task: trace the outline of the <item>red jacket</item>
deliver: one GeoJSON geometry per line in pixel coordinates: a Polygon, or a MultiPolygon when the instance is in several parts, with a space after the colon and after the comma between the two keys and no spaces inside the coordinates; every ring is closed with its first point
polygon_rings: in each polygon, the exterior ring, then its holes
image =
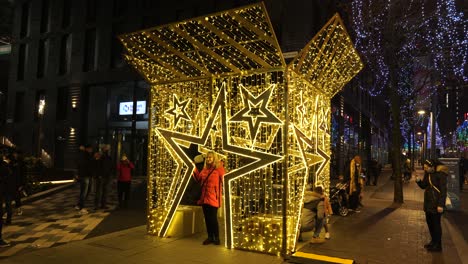
{"type": "Polygon", "coordinates": [[[221,204],[222,192],[222,185],[223,179],[225,172],[224,168],[220,162],[219,167],[215,169],[211,168],[203,168],[200,172],[196,169],[193,175],[196,180],[201,184],[203,184],[202,189],[202,193],[200,198],[197,203],[201,205],[206,204],[215,207],[219,208],[221,204]]]}
{"type": "Polygon", "coordinates": [[[134,165],[132,162],[128,161],[128,163],[123,163],[125,162],[120,161],[117,166],[118,177],[118,181],[125,182],[130,182],[132,178],[131,174],[131,170],[134,169],[134,165]]]}

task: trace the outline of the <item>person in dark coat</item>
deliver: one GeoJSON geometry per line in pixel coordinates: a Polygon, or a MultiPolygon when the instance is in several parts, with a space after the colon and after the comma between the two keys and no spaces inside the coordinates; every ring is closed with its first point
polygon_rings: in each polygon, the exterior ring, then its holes
{"type": "Polygon", "coordinates": [[[80,183],[80,192],[78,204],[74,208],[78,209],[80,214],[87,214],[88,212],[85,207],[85,200],[87,199],[90,189],[90,179],[93,173],[92,169],[93,161],[93,149],[90,144],[83,147],[80,147],[80,151],[78,159],[78,180],[80,183]]]}
{"type": "MultiPolygon", "coordinates": [[[[7,186],[6,187],[7,189],[5,199],[5,209],[7,213],[5,224],[10,225],[13,217],[13,211],[12,204],[15,200],[15,207],[21,209],[21,196],[20,191],[22,191],[26,183],[25,174],[25,168],[22,160],[18,160],[18,153],[16,150],[13,154],[6,156],[9,161],[9,166],[11,170],[11,173],[6,182],[7,186]]],[[[22,214],[22,211],[18,211],[19,214],[22,214]]]]}
{"type": "Polygon", "coordinates": [[[23,212],[21,207],[22,205],[21,198],[26,195],[26,189],[25,191],[26,183],[26,167],[23,159],[22,152],[19,150],[14,150],[13,154],[12,167],[13,173],[16,179],[17,186],[16,189],[17,190],[15,194],[15,206],[17,215],[22,215],[23,212]]]}
{"type": "MultiPolygon", "coordinates": [[[[6,155],[2,155],[2,159],[0,161],[0,212],[0,216],[3,216],[3,202],[4,202],[7,195],[7,180],[10,176],[11,178],[12,171],[10,165],[10,160],[6,155]]],[[[3,241],[2,235],[3,223],[3,219],[0,219],[0,248],[3,247],[8,247],[10,244],[4,240],[3,241]]]]}
{"type": "Polygon", "coordinates": [[[426,217],[426,220],[431,237],[431,241],[427,244],[423,245],[427,250],[437,252],[442,250],[442,246],[441,239],[442,235],[441,218],[442,214],[444,211],[447,194],[447,186],[448,168],[437,160],[426,160],[423,165],[424,169],[424,177],[421,179],[420,177],[416,177],[416,182],[420,188],[424,189],[424,209],[426,217]]]}
{"type": "Polygon", "coordinates": [[[102,209],[108,209],[107,202],[108,191],[109,185],[111,178],[111,176],[114,170],[114,165],[111,157],[109,153],[110,149],[108,144],[102,147],[102,153],[100,153],[100,157],[98,163],[99,170],[95,177],[96,183],[96,190],[95,201],[94,206],[95,204],[95,209],[101,208],[102,209]]]}

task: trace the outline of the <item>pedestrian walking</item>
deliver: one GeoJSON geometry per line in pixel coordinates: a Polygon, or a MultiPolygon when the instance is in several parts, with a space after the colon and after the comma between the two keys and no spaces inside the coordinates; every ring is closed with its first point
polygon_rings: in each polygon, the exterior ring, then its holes
{"type": "MultiPolygon", "coordinates": [[[[12,171],[10,165],[10,159],[6,156],[8,155],[2,155],[2,157],[0,163],[0,216],[3,216],[3,204],[7,195],[7,178],[11,177],[12,171]]],[[[3,220],[4,219],[0,218],[0,248],[4,247],[8,247],[10,245],[7,241],[3,240],[2,234],[3,226],[3,220]]]]}
{"type": "Polygon", "coordinates": [[[201,184],[201,195],[197,203],[197,204],[201,205],[203,210],[208,237],[203,241],[203,245],[207,245],[212,243],[216,245],[220,245],[219,228],[217,216],[218,209],[221,205],[222,187],[223,179],[225,172],[223,162],[219,160],[218,156],[214,151],[209,151],[205,159],[205,164],[200,172],[195,166],[193,176],[198,183],[201,184]]]}
{"type": "Polygon", "coordinates": [[[403,167],[403,173],[404,177],[403,178],[405,182],[409,182],[411,178],[412,171],[411,166],[411,162],[409,158],[407,159],[405,159],[403,167]]]}
{"type": "Polygon", "coordinates": [[[426,160],[423,165],[424,169],[424,177],[421,179],[420,177],[416,177],[416,182],[420,188],[424,189],[424,208],[427,224],[431,237],[431,241],[423,246],[429,251],[437,252],[442,250],[442,235],[441,218],[444,211],[447,194],[447,187],[448,167],[445,166],[437,160],[426,160]]]}
{"type": "Polygon", "coordinates": [[[127,155],[123,154],[120,161],[117,166],[118,182],[117,181],[118,199],[118,204],[119,208],[128,208],[128,203],[130,196],[130,191],[132,176],[132,171],[134,168],[134,164],[128,160],[127,155]]]}
{"type": "Polygon", "coordinates": [[[93,173],[92,169],[93,165],[93,150],[92,146],[88,144],[80,147],[80,151],[78,159],[78,173],[77,177],[80,184],[80,191],[78,204],[74,207],[79,211],[80,214],[87,214],[88,210],[85,207],[85,201],[86,201],[91,188],[90,180],[93,173]]]}

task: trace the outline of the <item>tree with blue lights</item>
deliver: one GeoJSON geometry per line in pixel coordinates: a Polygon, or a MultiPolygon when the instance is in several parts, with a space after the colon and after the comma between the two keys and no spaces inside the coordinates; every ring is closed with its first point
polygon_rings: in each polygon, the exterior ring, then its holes
{"type": "Polygon", "coordinates": [[[457,10],[455,0],[353,0],[351,4],[352,10],[352,28],[356,47],[362,55],[367,73],[360,75],[369,77],[360,79],[361,89],[366,90],[372,95],[386,95],[391,112],[392,125],[392,152],[395,182],[395,189],[394,202],[403,203],[403,194],[401,174],[401,159],[402,135],[407,138],[407,143],[411,142],[411,131],[414,125],[415,106],[432,104],[435,110],[434,95],[448,84],[455,85],[462,85],[468,81],[468,75],[466,70],[468,51],[467,27],[468,23],[461,11],[457,10]],[[423,81],[415,81],[416,71],[424,72],[423,81]]]}

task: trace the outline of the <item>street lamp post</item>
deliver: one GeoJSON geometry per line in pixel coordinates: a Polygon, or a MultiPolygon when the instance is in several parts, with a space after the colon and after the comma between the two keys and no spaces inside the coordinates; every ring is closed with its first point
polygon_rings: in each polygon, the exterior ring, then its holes
{"type": "Polygon", "coordinates": [[[422,131],[418,132],[417,131],[417,135],[423,135],[423,140],[420,152],[421,158],[421,163],[422,165],[427,156],[427,133],[425,132],[420,132],[422,131]]]}
{"type": "Polygon", "coordinates": [[[436,157],[436,139],[435,122],[435,118],[432,111],[430,113],[430,123],[431,139],[430,159],[435,159],[436,157]]]}
{"type": "MultiPolygon", "coordinates": [[[[424,159],[429,158],[433,159],[436,158],[436,146],[435,148],[436,143],[435,126],[435,119],[433,113],[433,111],[430,111],[429,114],[430,137],[430,151],[427,151],[427,147],[428,143],[427,134],[428,133],[424,132],[424,149],[425,147],[424,155],[424,159]]],[[[426,114],[425,110],[420,110],[419,109],[418,114],[422,116],[426,114]]]]}

